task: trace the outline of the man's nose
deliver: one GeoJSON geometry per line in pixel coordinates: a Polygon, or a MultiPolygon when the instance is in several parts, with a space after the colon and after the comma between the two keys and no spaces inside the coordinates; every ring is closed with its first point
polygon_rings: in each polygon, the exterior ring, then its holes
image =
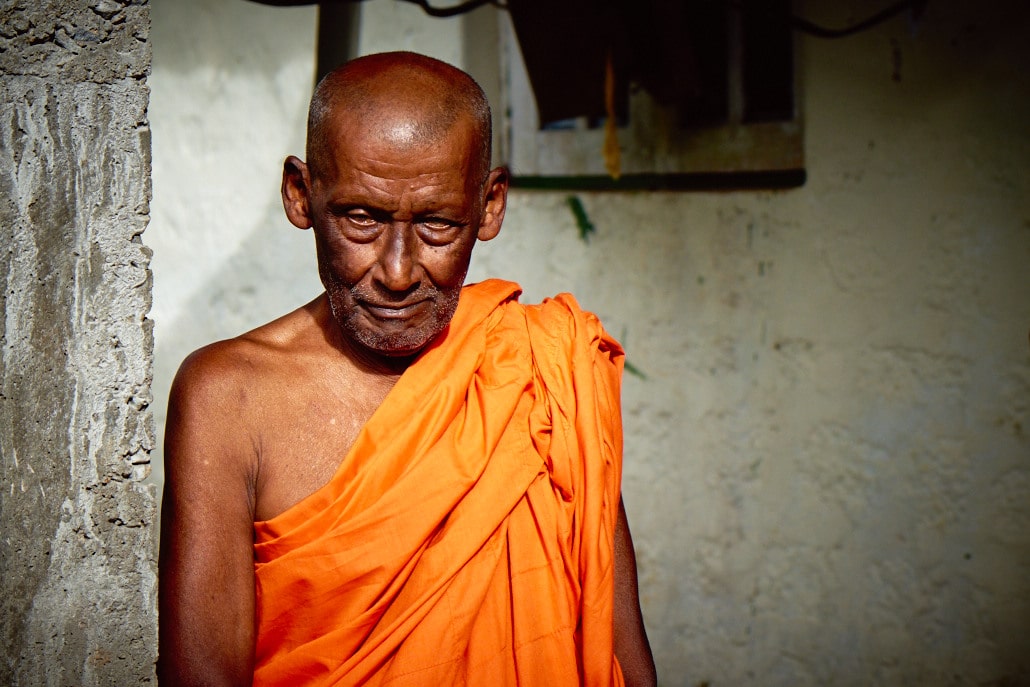
{"type": "Polygon", "coordinates": [[[399,292],[407,291],[419,282],[418,267],[418,241],[409,222],[393,222],[381,236],[384,242],[380,249],[378,259],[378,278],[381,284],[390,291],[399,292]]]}

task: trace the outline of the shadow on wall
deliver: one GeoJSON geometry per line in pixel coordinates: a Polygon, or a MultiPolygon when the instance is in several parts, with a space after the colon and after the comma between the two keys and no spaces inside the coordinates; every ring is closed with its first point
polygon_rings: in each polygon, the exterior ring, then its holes
{"type": "Polygon", "coordinates": [[[151,222],[142,240],[153,248],[155,351],[153,392],[158,444],[153,454],[152,483],[163,483],[163,429],[170,383],[181,360],[193,350],[212,341],[240,334],[311,299],[318,290],[311,238],[285,221],[278,194],[278,173],[285,154],[303,151],[304,120],[314,72],[315,7],[279,8],[242,1],[210,3],[199,0],[153,0],[151,37],[154,53],[149,114],[153,131],[154,183],[151,222]]]}

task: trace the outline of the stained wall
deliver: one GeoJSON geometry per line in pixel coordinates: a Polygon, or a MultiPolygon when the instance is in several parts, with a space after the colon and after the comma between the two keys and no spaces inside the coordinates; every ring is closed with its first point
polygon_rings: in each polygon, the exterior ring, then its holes
{"type": "Polygon", "coordinates": [[[0,405],[0,685],[153,685],[156,638],[154,539],[155,500],[152,488],[143,485],[154,440],[151,404],[152,323],[145,318],[150,305],[149,251],[140,240],[149,214],[150,134],[147,118],[149,9],[145,1],[45,0],[32,3],[4,2],[0,8],[0,243],[0,405]]]}
{"type": "MultiPolygon", "coordinates": [[[[623,340],[635,370],[624,382],[626,445],[624,493],[636,543],[645,617],[663,685],[1030,685],[1030,464],[1030,127],[1030,12],[1018,1],[995,3],[989,9],[939,0],[914,24],[901,18],[844,40],[798,38],[808,183],[790,191],[577,194],[597,230],[584,242],[563,192],[514,192],[501,236],[477,249],[470,277],[501,276],[521,282],[530,301],[571,290],[623,340]]],[[[313,72],[314,16],[306,9],[276,10],[239,2],[207,15],[190,36],[181,27],[199,11],[188,2],[154,1],[155,217],[148,239],[155,247],[157,396],[161,397],[181,356],[206,340],[239,333],[315,296],[318,290],[309,236],[287,225],[277,199],[279,165],[285,153],[301,151],[306,76],[313,72]],[[199,38],[190,51],[164,47],[199,38]]],[[[362,4],[368,23],[362,51],[413,48],[462,64],[467,59],[456,24],[424,18],[413,5],[376,0],[362,4]]],[[[826,25],[841,26],[868,16],[867,3],[795,2],[795,12],[826,25]]]]}

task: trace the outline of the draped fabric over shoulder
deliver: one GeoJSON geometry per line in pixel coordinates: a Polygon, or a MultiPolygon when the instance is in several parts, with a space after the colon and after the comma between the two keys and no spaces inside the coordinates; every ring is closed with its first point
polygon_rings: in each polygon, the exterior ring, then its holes
{"type": "Polygon", "coordinates": [[[366,426],[328,484],[274,519],[254,524],[258,622],[254,685],[622,685],[622,675],[612,651],[613,538],[619,503],[622,440],[619,397],[623,354],[618,344],[567,293],[533,307],[518,304],[518,285],[494,280],[465,287],[449,329],[405,372],[366,426]]]}

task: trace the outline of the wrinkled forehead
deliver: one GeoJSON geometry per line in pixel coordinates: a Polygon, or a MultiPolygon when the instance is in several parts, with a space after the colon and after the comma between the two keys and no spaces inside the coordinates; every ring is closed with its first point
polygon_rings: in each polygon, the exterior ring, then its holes
{"type": "Polygon", "coordinates": [[[477,144],[474,125],[469,117],[457,116],[446,122],[425,117],[421,113],[394,109],[381,110],[374,113],[365,113],[342,107],[332,118],[325,132],[327,148],[334,162],[372,157],[381,158],[396,158],[414,161],[424,157],[447,158],[452,165],[468,170],[474,158],[477,144]]]}

